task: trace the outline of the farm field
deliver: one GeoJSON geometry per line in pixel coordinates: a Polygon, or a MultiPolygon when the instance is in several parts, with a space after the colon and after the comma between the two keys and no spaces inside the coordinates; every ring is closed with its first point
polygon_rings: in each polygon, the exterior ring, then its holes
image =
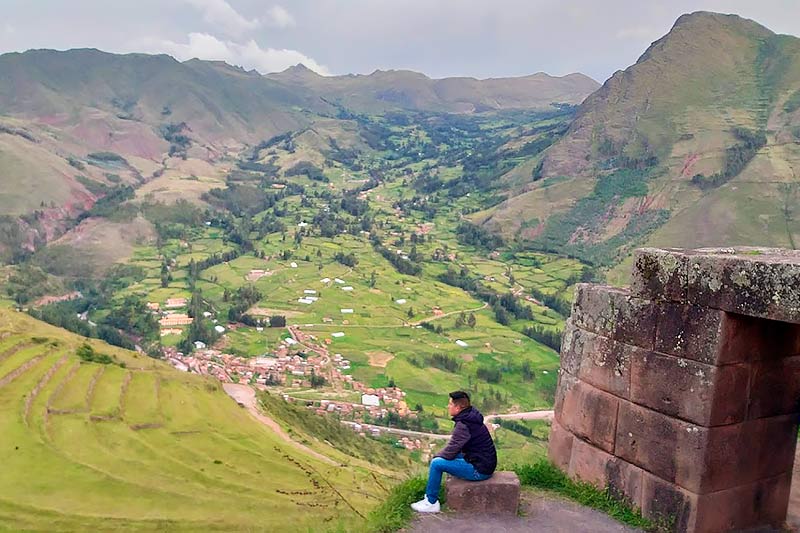
{"type": "Polygon", "coordinates": [[[315,448],[351,465],[344,469],[303,454],[254,419],[223,393],[219,384],[210,379],[178,372],[158,361],[100,343],[92,343],[94,350],[113,356],[114,364],[101,364],[83,361],[74,354],[82,339],[4,308],[0,312],[0,429],[5,458],[0,484],[0,530],[19,531],[129,530],[214,531],[249,530],[317,531],[340,523],[357,524],[382,494],[378,481],[392,471],[350,458],[319,442],[315,448]]]}

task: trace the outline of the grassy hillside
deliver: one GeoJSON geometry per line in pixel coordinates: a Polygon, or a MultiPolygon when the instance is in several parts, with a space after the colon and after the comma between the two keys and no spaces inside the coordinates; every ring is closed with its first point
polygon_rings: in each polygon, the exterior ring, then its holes
{"type": "Polygon", "coordinates": [[[476,220],[508,236],[522,234],[522,240],[536,247],[573,254],[595,264],[612,265],[625,258],[632,247],[642,244],[674,246],[751,245],[796,247],[800,230],[794,211],[800,161],[800,96],[800,39],[774,33],[752,21],[733,15],[699,12],[680,17],[668,34],[651,45],[633,66],[616,73],[580,106],[577,116],[564,138],[545,152],[533,181],[496,208],[475,216],[476,220]]]}
{"type": "MultiPolygon", "coordinates": [[[[0,488],[0,530],[18,531],[135,530],[213,531],[252,530],[320,531],[341,524],[352,530],[383,494],[379,480],[385,478],[380,467],[350,459],[322,442],[314,447],[349,465],[346,469],[305,455],[260,424],[223,393],[218,383],[176,371],[153,359],[93,342],[94,353],[112,356],[109,365],[84,361],[77,356],[83,339],[6,309],[0,309],[0,430],[4,459],[0,488]]],[[[294,430],[302,436],[303,427],[294,430]]]]}

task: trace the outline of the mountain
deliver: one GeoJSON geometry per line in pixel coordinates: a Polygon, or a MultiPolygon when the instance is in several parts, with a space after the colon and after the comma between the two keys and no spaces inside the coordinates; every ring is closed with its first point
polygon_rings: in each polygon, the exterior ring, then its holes
{"type": "Polygon", "coordinates": [[[597,83],[586,75],[576,73],[561,77],[555,77],[542,73],[521,77],[478,80],[474,78],[460,77],[433,79],[416,72],[405,70],[376,71],[368,75],[355,75],[323,77],[300,64],[277,74],[270,74],[268,78],[294,86],[301,86],[349,108],[364,112],[379,112],[397,109],[424,111],[465,113],[507,109],[549,109],[554,102],[577,104],[598,87],[597,83]]]}
{"type": "Polygon", "coordinates": [[[598,264],[613,264],[624,258],[632,246],[643,243],[664,246],[752,245],[795,247],[800,241],[800,221],[795,214],[800,166],[800,38],[777,34],[752,21],[733,15],[699,12],[680,16],[669,33],[651,45],[634,65],[615,74],[580,105],[576,118],[563,138],[545,152],[528,183],[514,191],[504,203],[474,219],[509,236],[520,232],[524,241],[540,247],[568,252],[598,264]]]}
{"type": "Polygon", "coordinates": [[[38,50],[0,55],[0,161],[4,186],[0,194],[0,256],[9,257],[15,250],[30,249],[56,238],[114,187],[130,186],[138,197],[149,195],[172,202],[179,197],[197,201],[202,194],[221,183],[230,168],[230,161],[247,148],[283,133],[305,131],[317,124],[329,134],[318,143],[329,146],[329,138],[351,137],[352,124],[346,120],[353,113],[397,111],[465,112],[505,109],[552,109],[551,103],[577,104],[597,86],[593,80],[578,74],[557,78],[541,74],[519,78],[484,80],[461,78],[434,80],[410,71],[377,72],[367,76],[321,77],[301,65],[267,77],[220,62],[193,60],[180,62],[167,55],[112,54],[92,49],[63,51],[38,50]]]}

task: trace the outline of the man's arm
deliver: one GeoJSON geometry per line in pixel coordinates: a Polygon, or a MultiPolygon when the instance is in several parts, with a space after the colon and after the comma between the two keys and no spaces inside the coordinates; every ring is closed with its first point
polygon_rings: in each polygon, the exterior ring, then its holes
{"type": "Polygon", "coordinates": [[[450,439],[447,445],[434,456],[449,460],[455,459],[462,450],[464,445],[468,442],[470,435],[467,425],[462,422],[457,422],[450,439]]]}

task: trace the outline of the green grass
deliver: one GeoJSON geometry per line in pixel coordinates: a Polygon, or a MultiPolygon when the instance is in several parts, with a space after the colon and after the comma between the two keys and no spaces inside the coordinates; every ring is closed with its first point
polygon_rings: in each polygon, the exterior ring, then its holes
{"type": "MultiPolygon", "coordinates": [[[[427,480],[425,476],[418,476],[409,479],[393,487],[384,502],[368,515],[366,531],[378,533],[387,533],[396,531],[409,523],[413,515],[413,511],[410,507],[411,503],[419,501],[424,493],[427,480]]],[[[444,491],[440,492],[444,497],[444,491]]]]}
{"type": "MultiPolygon", "coordinates": [[[[167,364],[90,340],[95,349],[125,363],[126,367],[80,362],[74,352],[85,340],[38,322],[24,314],[2,309],[0,313],[0,337],[0,348],[22,348],[1,362],[0,377],[14,375],[0,384],[0,431],[5,459],[0,484],[0,529],[63,531],[95,530],[112,531],[166,530],[175,531],[233,531],[272,530],[315,531],[327,524],[346,523],[350,529],[363,530],[363,518],[382,499],[383,487],[396,475],[387,466],[377,467],[350,455],[342,444],[348,437],[362,446],[384,446],[349,433],[339,436],[339,451],[321,441],[312,447],[335,458],[337,466],[327,464],[287,443],[227,398],[217,382],[173,370],[167,364]],[[50,339],[40,343],[30,341],[34,337],[50,339]]],[[[295,427],[296,439],[313,439],[303,427],[295,427]]],[[[385,465],[398,465],[387,455],[385,465]]]]}
{"type": "Polygon", "coordinates": [[[643,517],[638,509],[634,509],[616,497],[607,489],[601,489],[589,483],[572,480],[547,460],[541,460],[535,463],[513,467],[522,485],[554,492],[575,501],[580,504],[600,511],[627,525],[650,531],[654,531],[664,529],[664,524],[656,523],[643,517]]]}

